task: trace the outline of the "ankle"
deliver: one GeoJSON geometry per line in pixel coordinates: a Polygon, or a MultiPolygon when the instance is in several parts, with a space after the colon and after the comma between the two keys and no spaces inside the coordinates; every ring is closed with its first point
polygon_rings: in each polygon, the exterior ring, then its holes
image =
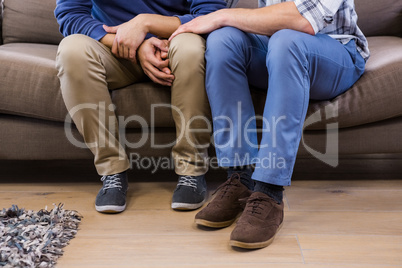
{"type": "Polygon", "coordinates": [[[284,189],[283,186],[277,185],[275,185],[259,181],[255,181],[255,185],[254,190],[256,192],[261,192],[267,195],[273,199],[279,204],[282,203],[283,197],[283,193],[284,189]]]}
{"type": "Polygon", "coordinates": [[[240,177],[240,182],[244,185],[250,190],[253,190],[254,188],[254,182],[251,178],[251,176],[253,172],[253,167],[250,165],[246,165],[248,166],[233,167],[229,167],[227,171],[228,173],[228,177],[231,177],[234,173],[238,173],[240,177]]]}

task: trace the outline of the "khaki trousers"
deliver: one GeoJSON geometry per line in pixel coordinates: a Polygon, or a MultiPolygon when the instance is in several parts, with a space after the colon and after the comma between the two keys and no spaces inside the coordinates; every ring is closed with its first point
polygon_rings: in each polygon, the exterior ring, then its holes
{"type": "MultiPolygon", "coordinates": [[[[88,147],[94,155],[94,163],[99,175],[110,175],[127,170],[130,165],[123,145],[119,138],[119,130],[114,107],[109,91],[124,87],[137,82],[144,81],[148,79],[139,65],[126,60],[116,58],[111,52],[109,48],[97,41],[85,35],[76,34],[64,38],[59,46],[56,62],[63,98],[70,115],[88,147]]],[[[198,35],[186,33],[175,37],[171,42],[169,50],[169,57],[170,67],[175,77],[171,90],[172,113],[176,126],[177,139],[172,151],[174,161],[176,174],[197,176],[207,173],[206,157],[211,133],[209,104],[205,91],[205,62],[204,58],[205,46],[205,40],[198,35]]]]}

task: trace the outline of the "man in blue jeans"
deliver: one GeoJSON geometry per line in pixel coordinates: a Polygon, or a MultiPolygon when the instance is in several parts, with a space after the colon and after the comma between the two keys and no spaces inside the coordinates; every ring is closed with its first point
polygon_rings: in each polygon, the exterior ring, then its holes
{"type": "Polygon", "coordinates": [[[230,244],[237,247],[253,249],[268,246],[273,240],[283,223],[283,186],[289,186],[310,98],[320,100],[331,99],[344,92],[352,86],[363,73],[369,53],[366,39],[357,25],[357,18],[353,0],[300,0],[292,1],[270,0],[259,0],[259,9],[241,9],[221,10],[199,18],[181,26],[173,34],[171,38],[181,33],[190,32],[201,34],[212,32],[207,39],[206,62],[206,88],[213,118],[215,146],[220,166],[228,168],[228,180],[219,188],[215,197],[208,205],[196,215],[196,224],[218,228],[229,226],[234,222],[238,214],[243,211],[231,235],[230,244]],[[249,88],[249,84],[268,91],[263,116],[263,130],[261,142],[257,142],[255,115],[249,88]]]}

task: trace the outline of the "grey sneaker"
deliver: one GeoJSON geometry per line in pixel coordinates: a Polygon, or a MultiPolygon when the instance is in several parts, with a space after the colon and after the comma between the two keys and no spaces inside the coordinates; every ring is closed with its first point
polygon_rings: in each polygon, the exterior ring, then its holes
{"type": "Polygon", "coordinates": [[[125,171],[121,173],[104,176],[101,179],[103,186],[98,193],[96,199],[95,203],[95,207],[98,212],[107,213],[118,213],[124,211],[126,207],[126,195],[128,187],[127,173],[125,171]]]}
{"type": "Polygon", "coordinates": [[[197,209],[202,206],[205,202],[207,198],[207,188],[205,179],[203,174],[200,176],[179,176],[178,184],[173,194],[171,208],[177,210],[192,210],[197,209]]]}

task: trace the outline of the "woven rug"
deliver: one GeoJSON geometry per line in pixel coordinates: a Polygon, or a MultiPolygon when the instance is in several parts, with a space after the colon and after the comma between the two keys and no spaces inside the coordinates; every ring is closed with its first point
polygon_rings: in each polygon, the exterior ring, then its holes
{"type": "Polygon", "coordinates": [[[82,217],[77,211],[63,209],[63,204],[54,205],[52,210],[48,211],[47,208],[37,211],[21,209],[14,205],[11,208],[0,211],[0,267],[38,267],[43,268],[50,267],[54,267],[58,259],[63,253],[63,249],[76,234],[82,217]]]}

